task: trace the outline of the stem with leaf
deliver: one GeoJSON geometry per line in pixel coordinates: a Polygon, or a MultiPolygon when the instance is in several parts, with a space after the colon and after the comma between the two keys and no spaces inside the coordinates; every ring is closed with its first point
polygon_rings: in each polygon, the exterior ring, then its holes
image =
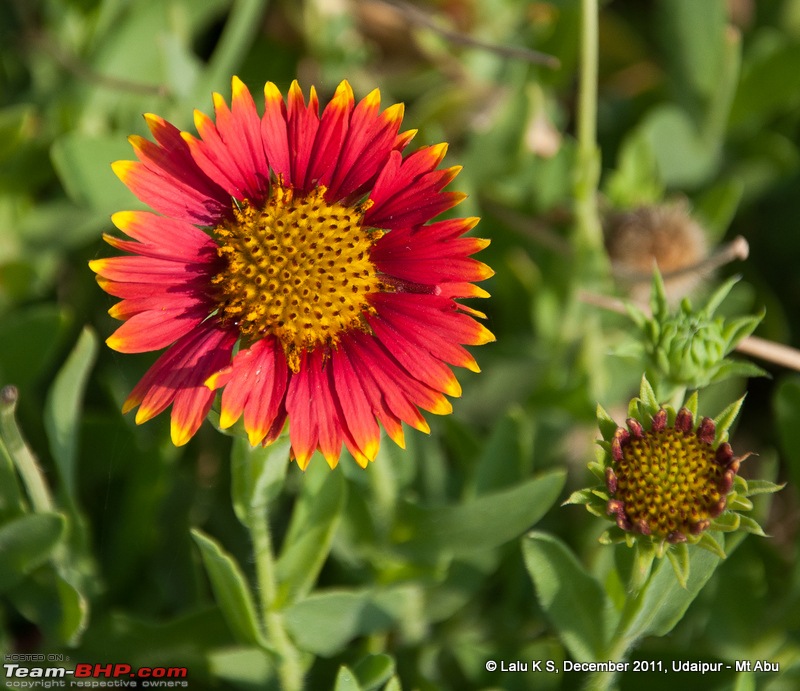
{"type": "Polygon", "coordinates": [[[259,592],[261,615],[269,640],[280,658],[278,670],[282,688],[286,691],[299,691],[303,685],[303,673],[298,651],[287,634],[282,613],[276,607],[277,592],[276,563],[269,528],[266,501],[262,504],[252,507],[248,516],[248,527],[253,545],[257,583],[259,592]]]}

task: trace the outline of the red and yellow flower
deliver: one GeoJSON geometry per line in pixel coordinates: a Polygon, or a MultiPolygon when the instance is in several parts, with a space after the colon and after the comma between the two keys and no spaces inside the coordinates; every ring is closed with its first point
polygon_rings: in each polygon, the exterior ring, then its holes
{"type": "Polygon", "coordinates": [[[317,449],[333,467],[344,444],[361,466],[374,459],[380,443],[379,423],[396,443],[403,446],[403,422],[425,432],[429,428],[419,409],[442,415],[452,410],[448,397],[461,393],[450,364],[478,371],[476,362],[463,346],[492,342],[494,336],[474,318],[484,316],[455,300],[488,295],[473,283],[490,277],[493,271],[471,257],[489,242],[465,235],[477,222],[476,217],[431,221],[464,199],[461,193],[444,190],[461,168],[439,168],[447,145],[427,146],[403,155],[416,131],[401,132],[402,103],[381,111],[377,89],[357,104],[348,82],[342,82],[321,115],[313,86],[307,103],[296,81],[285,100],[273,83],[266,84],[264,114],[259,115],[251,94],[239,79],[233,78],[231,107],[215,93],[215,120],[195,112],[196,138],[154,115],[145,116],[155,142],[136,136],[130,138],[138,160],[115,162],[114,171],[133,193],[155,211],[123,211],[111,220],[130,240],[106,236],[108,243],[129,254],[91,262],[103,289],[120,300],[109,313],[124,322],[106,342],[116,351],[134,353],[167,348],[131,392],[123,411],[138,407],[136,422],[143,423],[171,406],[171,434],[175,445],[185,444],[199,428],[221,388],[220,426],[228,428],[241,418],[251,444],[274,442],[288,418],[292,455],[303,469],[317,449]]]}

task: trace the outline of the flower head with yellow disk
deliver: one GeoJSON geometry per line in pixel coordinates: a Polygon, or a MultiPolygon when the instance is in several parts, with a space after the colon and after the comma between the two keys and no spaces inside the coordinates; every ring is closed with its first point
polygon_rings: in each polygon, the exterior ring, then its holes
{"type": "Polygon", "coordinates": [[[196,137],[151,114],[145,117],[154,140],[130,137],[138,161],[115,162],[114,171],[133,193],[154,210],[115,213],[113,222],[130,240],[106,236],[109,244],[130,254],[91,262],[102,288],[120,300],[109,312],[124,322],[107,341],[114,350],[133,353],[167,348],[132,391],[123,410],[136,408],[139,424],[170,407],[173,443],[183,445],[196,433],[221,388],[220,426],[227,429],[241,418],[251,445],[274,442],[288,418],[292,455],[303,469],[318,449],[332,467],[337,463],[343,443],[362,467],[375,458],[380,441],[379,421],[393,441],[403,446],[403,422],[425,432],[429,428],[419,409],[439,414],[452,411],[447,396],[459,396],[460,387],[449,365],[479,369],[464,347],[493,341],[493,335],[472,317],[484,316],[456,300],[488,295],[473,284],[493,275],[490,269],[470,256],[485,247],[488,241],[464,236],[478,222],[476,218],[433,219],[465,198],[460,192],[444,191],[460,168],[438,168],[447,150],[443,143],[403,154],[415,131],[399,132],[404,108],[398,104],[381,111],[377,89],[357,104],[348,82],[342,82],[321,114],[313,87],[307,101],[295,81],[285,101],[274,84],[267,83],[262,116],[245,84],[233,78],[231,106],[214,94],[215,120],[195,112],[196,137]]]}
{"type": "Polygon", "coordinates": [[[636,545],[658,557],[668,555],[681,581],[688,577],[686,545],[695,544],[724,558],[724,550],[714,533],[740,530],[765,535],[756,521],[740,512],[753,509],[750,495],[777,491],[781,487],[770,482],[755,480],[747,481],[738,475],[741,462],[752,454],[736,456],[728,440],[729,430],[744,400],[737,400],[715,419],[704,417],[697,424],[698,398],[696,391],[677,412],[669,405],[660,405],[647,379],[643,377],[639,397],[631,401],[625,427],[620,427],[599,405],[597,415],[602,438],[598,461],[590,464],[590,469],[602,482],[602,486],[576,491],[566,503],[582,503],[592,513],[610,520],[617,524],[600,536],[603,543],[625,542],[630,546],[636,545]]]}

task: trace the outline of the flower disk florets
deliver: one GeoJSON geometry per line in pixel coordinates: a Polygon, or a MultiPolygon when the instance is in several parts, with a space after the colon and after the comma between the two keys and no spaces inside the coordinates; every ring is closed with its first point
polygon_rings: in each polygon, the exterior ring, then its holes
{"type": "Polygon", "coordinates": [[[217,252],[226,262],[226,269],[212,279],[224,318],[235,323],[242,335],[250,340],[267,335],[275,336],[281,344],[290,369],[299,372],[301,351],[337,344],[340,334],[353,329],[369,332],[365,316],[375,312],[366,299],[371,294],[388,290],[370,259],[370,249],[384,233],[362,226],[363,217],[370,204],[347,205],[325,202],[326,187],[318,187],[305,196],[297,196],[292,189],[275,183],[269,199],[260,210],[242,202],[235,206],[232,219],[223,221],[213,232],[223,241],[217,252]]]}
{"type": "Polygon", "coordinates": [[[645,432],[637,421],[632,420],[628,431],[619,427],[612,443],[612,465],[606,469],[606,482],[611,497],[607,506],[608,514],[616,516],[617,525],[623,530],[633,531],[674,542],[686,541],[686,535],[696,535],[709,527],[711,519],[716,518],[725,509],[727,492],[731,489],[738,464],[734,462],[729,446],[719,456],[713,446],[715,428],[713,421],[706,417],[695,431],[691,412],[683,407],[672,425],[667,426],[668,414],[663,408],[654,416],[651,429],[645,432]]]}

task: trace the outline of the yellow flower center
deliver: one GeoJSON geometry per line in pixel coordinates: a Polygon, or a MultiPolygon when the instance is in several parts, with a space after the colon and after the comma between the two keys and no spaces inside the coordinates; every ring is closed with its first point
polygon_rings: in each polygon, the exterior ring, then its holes
{"type": "Polygon", "coordinates": [[[232,220],[226,220],[213,230],[221,242],[217,253],[227,261],[227,268],[212,279],[222,318],[235,322],[244,338],[252,340],[271,334],[281,343],[291,371],[299,372],[301,352],[325,345],[334,347],[342,333],[354,329],[369,331],[366,316],[374,311],[367,299],[370,294],[387,290],[370,258],[371,249],[383,231],[362,227],[363,215],[371,205],[369,201],[353,206],[324,201],[325,187],[318,187],[302,198],[295,197],[293,190],[276,182],[269,198],[260,210],[244,202],[235,205],[232,220]]]}
{"type": "Polygon", "coordinates": [[[669,426],[662,430],[647,432],[640,438],[633,437],[622,447],[623,458],[615,467],[617,482],[616,498],[624,503],[626,516],[634,526],[646,525],[654,536],[666,537],[677,531],[685,535],[698,531],[715,513],[715,509],[723,498],[719,487],[724,470],[715,460],[715,452],[712,446],[699,440],[694,433],[686,434],[669,426]]]}

